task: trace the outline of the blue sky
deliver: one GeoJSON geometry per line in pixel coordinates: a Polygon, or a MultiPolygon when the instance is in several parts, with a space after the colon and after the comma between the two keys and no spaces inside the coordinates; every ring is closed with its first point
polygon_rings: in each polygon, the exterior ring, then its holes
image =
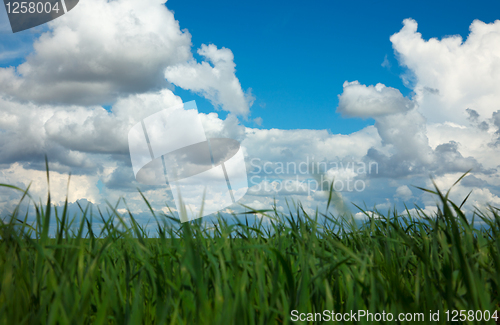
{"type": "MultiPolygon", "coordinates": [[[[499,2],[429,1],[414,3],[395,1],[312,2],[258,1],[251,2],[170,0],[164,6],[155,0],[82,0],[73,10],[48,24],[15,34],[9,33],[5,18],[0,24],[0,182],[25,187],[34,181],[33,193],[44,197],[44,155],[48,155],[53,176],[51,188],[55,202],[64,202],[68,173],[73,174],[69,201],[86,200],[98,205],[124,197],[135,213],[146,213],[136,188],[141,188],[158,211],[163,211],[165,202],[174,203],[168,189],[138,184],[132,169],[127,134],[140,121],[162,109],[195,99],[207,137],[224,137],[238,140],[244,148],[247,171],[250,176],[259,176],[240,203],[259,208],[268,208],[275,198],[283,210],[287,199],[301,200],[309,211],[325,206],[325,193],[308,183],[315,176],[302,174],[256,173],[251,161],[256,158],[259,165],[298,164],[313,160],[334,163],[378,164],[380,172],[369,174],[346,168],[325,171],[328,181],[362,182],[363,191],[339,191],[347,210],[340,204],[333,208],[338,213],[355,210],[350,203],[386,210],[394,206],[399,209],[416,204],[433,212],[435,201],[411,185],[432,187],[430,176],[445,190],[466,171],[473,170],[454,191],[453,198],[460,202],[472,190],[468,210],[487,204],[500,204],[500,111],[496,104],[500,101],[500,20],[499,2]],[[296,186],[293,191],[278,192],[276,188],[285,181],[296,186]]],[[[5,194],[0,201],[0,215],[16,205],[16,197],[5,194]]]]}
{"type": "MultiPolygon", "coordinates": [[[[231,49],[235,56],[237,74],[244,89],[251,88],[256,100],[252,110],[252,117],[263,117],[263,128],[298,129],[327,129],[334,133],[347,134],[374,123],[373,119],[343,118],[335,111],[344,81],[358,80],[364,84],[375,84],[379,82],[398,89],[407,97],[412,91],[405,86],[399,76],[406,71],[397,62],[389,37],[400,29],[405,18],[412,18],[419,22],[419,32],[426,38],[460,35],[465,39],[469,32],[469,25],[475,19],[490,23],[498,19],[499,3],[495,1],[440,1],[421,1],[418,6],[396,1],[356,1],[350,2],[316,1],[308,3],[296,1],[255,1],[251,2],[217,1],[169,0],[166,5],[174,12],[182,30],[186,27],[191,34],[194,48],[211,43],[231,49]],[[386,57],[390,66],[381,66],[386,57]]],[[[3,52],[18,51],[23,55],[16,57],[9,56],[0,60],[0,68],[22,63],[37,33],[48,29],[45,25],[13,35],[5,31],[0,34],[0,45],[3,52]]],[[[209,101],[188,91],[178,88],[174,92],[187,101],[196,99],[201,113],[215,110],[209,101]]],[[[251,120],[243,122],[246,126],[259,127],[251,120]]],[[[222,111],[220,116],[225,117],[226,113],[222,111]]]]}
{"type": "MultiPolygon", "coordinates": [[[[181,27],[190,30],[194,47],[198,47],[203,43],[212,43],[229,48],[234,52],[237,74],[244,89],[251,87],[256,99],[251,115],[263,117],[262,127],[286,129],[328,129],[335,133],[351,133],[375,122],[371,119],[344,119],[335,113],[343,82],[357,80],[364,84],[382,83],[398,89],[406,96],[412,91],[404,85],[399,75],[405,71],[398,64],[389,37],[401,29],[403,19],[414,18],[419,24],[419,30],[425,39],[459,34],[465,39],[469,33],[469,26],[475,18],[490,23],[499,18],[500,3],[495,1],[420,1],[416,3],[397,1],[242,1],[213,1],[169,0],[167,6],[174,11],[181,27]],[[390,64],[390,68],[380,66],[386,56],[390,64]]],[[[199,100],[200,111],[209,111],[213,109],[209,103],[199,100]]],[[[189,93],[175,90],[184,97],[189,97],[189,93]]]]}

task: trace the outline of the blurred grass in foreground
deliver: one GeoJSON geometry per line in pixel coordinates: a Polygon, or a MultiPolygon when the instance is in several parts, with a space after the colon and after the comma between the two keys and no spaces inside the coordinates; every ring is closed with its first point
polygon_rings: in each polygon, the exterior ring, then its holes
{"type": "MultiPolygon", "coordinates": [[[[262,216],[257,223],[248,224],[244,215],[237,216],[233,225],[221,220],[209,228],[200,220],[180,225],[172,216],[156,215],[151,208],[152,216],[158,221],[157,238],[148,238],[129,212],[130,225],[126,224],[113,207],[109,216],[98,216],[105,222],[100,234],[93,233],[90,210],[83,208],[77,225],[71,223],[66,207],[55,209],[48,196],[47,204],[33,203],[37,218],[36,224],[30,225],[17,209],[0,229],[0,324],[291,324],[290,312],[294,309],[304,313],[331,310],[342,313],[364,309],[372,312],[401,313],[425,313],[441,310],[441,323],[445,323],[444,311],[449,309],[493,311],[499,309],[500,261],[500,217],[498,208],[490,207],[488,211],[476,211],[474,218],[482,220],[487,226],[479,229],[469,222],[461,210],[436,188],[441,204],[435,216],[428,216],[420,209],[417,216],[400,215],[394,210],[390,215],[373,217],[367,212],[367,221],[360,225],[350,219],[323,214],[308,215],[298,204],[293,213],[284,215],[274,210],[248,212],[262,216]],[[49,222],[58,220],[55,238],[49,238],[49,222]]],[[[30,199],[27,189],[21,201],[30,199]]]]}

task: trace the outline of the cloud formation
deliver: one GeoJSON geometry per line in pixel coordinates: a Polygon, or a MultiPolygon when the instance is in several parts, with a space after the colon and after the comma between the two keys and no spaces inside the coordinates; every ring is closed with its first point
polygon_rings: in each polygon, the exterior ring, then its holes
{"type": "Polygon", "coordinates": [[[219,49],[213,44],[208,45],[203,44],[197,53],[206,59],[201,64],[194,60],[176,65],[168,67],[165,73],[167,80],[184,89],[190,90],[200,94],[209,100],[215,107],[219,107],[228,112],[245,117],[249,114],[249,110],[253,103],[254,99],[250,88],[244,93],[238,79],[235,75],[235,69],[234,56],[230,49],[224,48],[219,49]]]}
{"type": "Polygon", "coordinates": [[[498,103],[500,99],[500,66],[498,54],[500,50],[500,19],[489,25],[476,19],[470,26],[470,33],[465,41],[459,36],[449,36],[440,40],[433,38],[425,41],[417,30],[418,24],[414,19],[405,19],[401,30],[390,38],[400,64],[408,68],[407,80],[414,80],[407,83],[415,91],[415,100],[424,116],[432,123],[452,122],[462,125],[467,125],[467,109],[473,109],[480,115],[487,118],[491,117],[493,112],[498,110],[498,103]]]}
{"type": "Polygon", "coordinates": [[[339,97],[339,103],[337,111],[348,117],[375,117],[407,111],[413,108],[414,104],[410,99],[403,97],[400,91],[394,88],[388,87],[380,83],[374,86],[366,86],[361,84],[357,81],[349,82],[345,81],[343,87],[343,92],[339,97]]]}
{"type": "MultiPolygon", "coordinates": [[[[382,84],[362,85],[357,81],[345,82],[337,110],[345,117],[373,118],[376,124],[350,134],[333,134],[326,130],[289,130],[248,128],[240,124],[238,117],[249,117],[253,99],[250,91],[244,91],[237,76],[232,50],[204,44],[197,52],[205,60],[198,62],[192,58],[190,33],[181,30],[172,13],[158,1],[141,1],[123,0],[112,1],[86,0],[75,10],[49,24],[50,29],[36,40],[33,53],[20,66],[0,69],[0,181],[26,186],[34,179],[34,192],[42,197],[44,176],[43,155],[48,154],[54,174],[54,185],[60,187],[53,199],[64,200],[66,175],[71,171],[73,176],[70,201],[84,198],[94,203],[113,202],[124,196],[130,209],[140,214],[147,210],[136,188],[141,188],[157,211],[164,211],[166,203],[174,206],[168,187],[142,186],[135,181],[129,157],[127,139],[128,130],[140,120],[154,113],[182,102],[168,87],[168,82],[206,97],[215,106],[230,113],[223,121],[216,112],[199,115],[208,137],[227,137],[239,140],[248,159],[258,158],[260,167],[266,163],[309,163],[313,160],[331,166],[324,173],[329,180],[363,180],[367,190],[338,193],[338,211],[348,211],[343,202],[384,202],[376,208],[388,209],[393,202],[411,199],[430,207],[435,203],[408,185],[432,186],[427,180],[431,173],[444,189],[470,168],[474,171],[457,188],[453,198],[460,200],[471,190],[470,204],[499,203],[500,111],[496,105],[500,91],[498,50],[500,23],[488,24],[476,21],[471,25],[471,33],[465,42],[458,37],[423,40],[414,20],[405,20],[403,28],[391,37],[398,61],[407,69],[406,80],[414,93],[407,98],[399,90],[382,84]],[[377,163],[377,173],[364,173],[354,170],[333,168],[332,162],[377,163]]],[[[308,212],[325,203],[325,194],[313,186],[311,175],[282,174],[263,180],[261,188],[241,201],[263,209],[269,207],[280,181],[289,180],[294,190],[284,194],[289,198],[301,201],[308,212]]],[[[6,194],[0,202],[0,209],[12,208],[13,197],[6,194]]],[[[276,195],[279,210],[287,208],[284,196],[276,195]]]]}
{"type": "Polygon", "coordinates": [[[48,104],[67,104],[90,105],[111,103],[119,96],[135,93],[141,93],[165,87],[164,71],[168,66],[191,59],[191,37],[189,33],[181,30],[172,13],[163,5],[165,1],[153,0],[120,0],[116,1],[88,0],[79,3],[78,10],[73,10],[48,24],[50,31],[43,33],[33,44],[34,52],[27,57],[25,62],[19,66],[0,69],[0,92],[17,100],[48,104]]]}
{"type": "MultiPolygon", "coordinates": [[[[405,98],[398,90],[379,84],[372,86],[361,85],[358,81],[345,82],[343,92],[339,97],[338,112],[351,117],[373,118],[382,145],[369,148],[366,157],[378,162],[381,171],[377,176],[401,181],[409,177],[415,180],[432,175],[443,178],[458,177],[460,173],[472,170],[474,181],[465,182],[476,194],[471,197],[471,203],[498,202],[498,196],[487,187],[499,184],[499,164],[500,154],[498,150],[500,122],[497,104],[500,99],[500,74],[495,73],[500,65],[500,59],[497,54],[500,49],[500,20],[489,25],[477,20],[470,25],[470,34],[464,42],[460,36],[446,37],[440,40],[436,39],[424,40],[417,30],[417,22],[411,19],[405,19],[401,30],[390,38],[398,60],[408,71],[401,77],[413,91],[411,97],[405,98]]],[[[398,185],[395,196],[403,198],[407,185],[398,185]]]]}

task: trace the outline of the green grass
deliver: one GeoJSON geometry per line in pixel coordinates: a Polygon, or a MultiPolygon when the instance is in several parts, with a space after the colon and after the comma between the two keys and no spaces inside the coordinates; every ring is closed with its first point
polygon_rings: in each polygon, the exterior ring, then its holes
{"type": "MultiPolygon", "coordinates": [[[[367,214],[367,222],[360,226],[349,219],[321,213],[309,216],[298,203],[291,214],[283,215],[274,210],[249,212],[267,215],[257,223],[247,224],[245,215],[236,216],[234,225],[221,220],[208,229],[199,218],[196,222],[180,224],[164,215],[153,215],[158,221],[157,238],[149,238],[130,213],[131,225],[115,226],[123,221],[111,205],[108,216],[92,215],[84,206],[80,216],[71,224],[66,206],[55,209],[49,198],[45,204],[31,202],[38,220],[31,226],[16,209],[7,223],[0,225],[0,324],[291,324],[291,310],[305,313],[332,310],[343,313],[360,310],[391,313],[424,313],[427,322],[429,311],[440,311],[440,323],[446,323],[445,310],[488,310],[492,312],[499,309],[500,261],[500,216],[496,208],[476,213],[474,217],[488,225],[481,229],[469,223],[459,207],[448,200],[447,196],[435,190],[441,201],[437,215],[427,216],[420,210],[420,217],[406,217],[394,211],[384,217],[371,218],[367,214]],[[91,220],[105,219],[101,234],[92,232],[91,220]],[[57,219],[56,235],[49,238],[49,222],[57,219]]],[[[30,200],[26,190],[22,200],[30,200]]],[[[374,323],[363,319],[359,324],[374,323]]]]}

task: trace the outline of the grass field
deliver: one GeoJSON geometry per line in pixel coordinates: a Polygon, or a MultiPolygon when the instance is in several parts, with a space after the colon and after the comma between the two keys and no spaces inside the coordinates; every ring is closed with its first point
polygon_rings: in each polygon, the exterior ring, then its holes
{"type": "MultiPolygon", "coordinates": [[[[486,211],[476,213],[474,219],[485,221],[486,227],[479,229],[468,221],[459,207],[448,200],[446,195],[435,190],[441,201],[437,215],[408,217],[394,211],[387,216],[374,218],[367,215],[367,222],[360,225],[349,219],[320,213],[308,216],[298,203],[291,214],[284,215],[275,211],[249,211],[262,216],[257,223],[247,224],[245,215],[238,215],[230,225],[223,220],[207,228],[200,219],[194,222],[181,224],[164,215],[154,215],[158,223],[157,238],[148,238],[130,213],[131,224],[120,224],[121,216],[115,211],[103,216],[105,223],[101,233],[92,232],[91,219],[101,219],[83,206],[78,225],[72,224],[65,206],[54,209],[49,197],[45,204],[31,203],[36,212],[37,222],[31,226],[17,210],[0,227],[0,324],[292,324],[292,313],[322,313],[326,310],[347,313],[363,310],[373,313],[390,313],[394,315],[394,323],[414,323],[409,321],[398,322],[396,318],[403,312],[407,318],[423,313],[424,323],[430,323],[429,312],[441,314],[438,323],[448,323],[445,311],[461,310],[479,312],[484,318],[499,309],[500,261],[500,211],[493,207],[486,211]],[[49,220],[57,220],[56,236],[49,236],[49,220]]],[[[356,319],[358,324],[389,323],[364,317],[356,319]]],[[[496,323],[491,317],[489,322],[468,320],[459,323],[496,323]]],[[[318,319],[298,323],[322,323],[318,319]]],[[[301,319],[315,317],[304,314],[301,319]]]]}

